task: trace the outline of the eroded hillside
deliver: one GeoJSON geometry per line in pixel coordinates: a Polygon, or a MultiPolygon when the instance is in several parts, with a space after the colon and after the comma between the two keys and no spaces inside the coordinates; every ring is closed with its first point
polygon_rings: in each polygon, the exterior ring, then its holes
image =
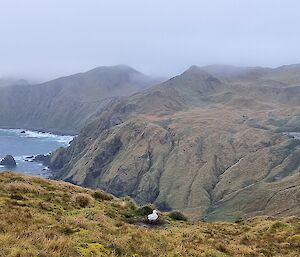
{"type": "Polygon", "coordinates": [[[200,68],[193,66],[184,73],[150,89],[127,98],[110,104],[100,113],[98,119],[86,126],[68,149],[61,149],[51,155],[50,166],[56,170],[56,176],[80,185],[102,188],[118,196],[130,195],[139,203],[153,202],[162,209],[180,209],[192,218],[219,219],[234,219],[241,216],[268,215],[282,216],[300,214],[300,200],[300,142],[292,137],[279,132],[300,130],[300,86],[293,80],[293,84],[281,86],[278,78],[285,78],[284,83],[289,83],[280,70],[280,77],[277,72],[269,73],[266,81],[264,72],[250,72],[247,76],[229,81],[221,76],[213,75],[200,68]],[[270,79],[271,74],[275,79],[270,79]]]}

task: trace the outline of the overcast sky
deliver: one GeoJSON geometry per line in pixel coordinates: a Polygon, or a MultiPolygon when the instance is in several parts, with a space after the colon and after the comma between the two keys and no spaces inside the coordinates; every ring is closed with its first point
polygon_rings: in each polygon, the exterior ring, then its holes
{"type": "Polygon", "coordinates": [[[171,76],[181,72],[191,65],[224,64],[252,66],[279,66],[285,64],[300,63],[300,0],[132,0],[0,0],[0,76],[14,76],[30,78],[48,79],[81,71],[104,65],[127,64],[147,74],[171,76]]]}

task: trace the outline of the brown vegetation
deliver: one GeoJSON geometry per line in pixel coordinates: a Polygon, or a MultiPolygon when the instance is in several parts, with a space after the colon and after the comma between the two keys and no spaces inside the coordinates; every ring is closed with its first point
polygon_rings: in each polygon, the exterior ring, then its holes
{"type": "Polygon", "coordinates": [[[74,195],[73,198],[76,204],[81,207],[85,208],[86,207],[91,207],[93,203],[94,200],[92,196],[86,193],[78,193],[74,195]]]}
{"type": "Polygon", "coordinates": [[[113,256],[169,256],[232,257],[279,256],[294,257],[299,256],[300,219],[296,217],[277,219],[269,217],[260,217],[249,219],[241,219],[235,223],[211,223],[175,221],[168,217],[168,213],[160,213],[160,218],[164,220],[164,224],[154,229],[128,223],[133,220],[144,219],[147,212],[151,211],[149,207],[138,208],[130,198],[104,200],[94,198],[94,204],[89,208],[82,208],[73,201],[75,195],[91,196],[95,191],[83,188],[62,182],[46,180],[34,177],[28,177],[11,173],[1,173],[0,178],[0,257],[38,257],[113,256]],[[23,187],[16,187],[11,191],[11,184],[21,182],[40,189],[39,193],[26,191],[23,187]],[[18,200],[11,197],[17,194],[23,198],[18,200]]]}
{"type": "Polygon", "coordinates": [[[225,77],[212,67],[206,73],[205,69],[194,66],[182,74],[152,88],[116,102],[98,115],[96,120],[85,127],[68,148],[51,155],[51,164],[58,169],[58,177],[80,185],[103,188],[118,196],[130,195],[140,204],[154,203],[164,210],[177,209],[193,219],[220,220],[234,220],[239,217],[263,215],[284,216],[300,214],[300,141],[280,132],[285,131],[300,131],[300,66],[266,70],[259,68],[253,70],[236,68],[225,77]],[[297,72],[292,72],[296,68],[297,72]]]}

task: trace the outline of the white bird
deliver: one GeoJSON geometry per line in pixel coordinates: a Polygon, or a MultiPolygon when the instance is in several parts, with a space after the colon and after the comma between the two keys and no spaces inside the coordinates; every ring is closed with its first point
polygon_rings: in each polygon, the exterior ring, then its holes
{"type": "Polygon", "coordinates": [[[148,215],[148,220],[151,221],[156,221],[158,218],[157,210],[153,210],[153,213],[148,215]]]}

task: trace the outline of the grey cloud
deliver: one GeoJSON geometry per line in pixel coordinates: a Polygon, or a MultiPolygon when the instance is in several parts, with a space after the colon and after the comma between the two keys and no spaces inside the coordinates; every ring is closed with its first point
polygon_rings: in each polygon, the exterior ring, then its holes
{"type": "Polygon", "coordinates": [[[199,65],[218,64],[274,66],[300,62],[300,49],[299,18],[300,2],[295,0],[190,0],[183,1],[169,0],[112,0],[108,1],[96,0],[23,0],[0,0],[0,76],[14,76],[47,79],[63,75],[87,70],[94,67],[104,65],[127,64],[146,73],[167,76],[175,75],[193,64],[199,65]]]}

